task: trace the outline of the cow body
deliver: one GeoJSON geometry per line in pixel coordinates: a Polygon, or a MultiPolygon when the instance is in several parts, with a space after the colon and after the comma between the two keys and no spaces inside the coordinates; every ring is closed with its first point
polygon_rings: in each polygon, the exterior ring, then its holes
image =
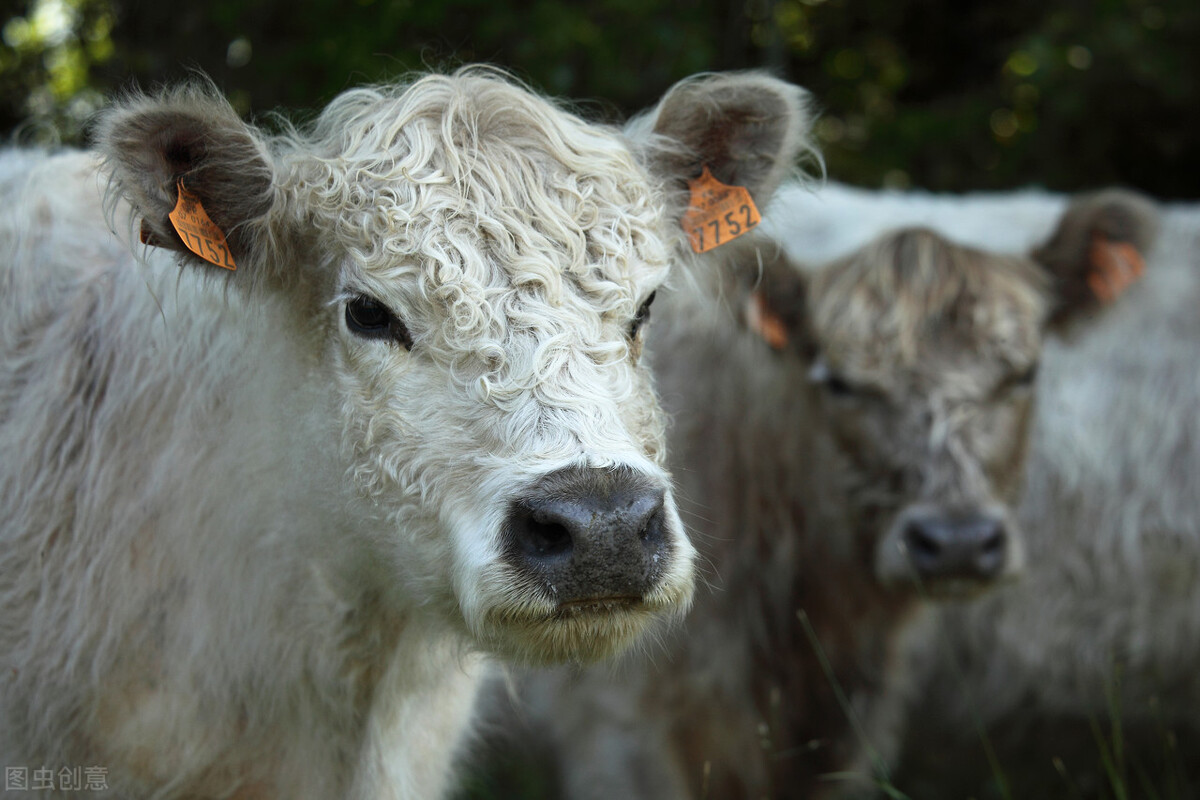
{"type": "Polygon", "coordinates": [[[924,192],[876,191],[830,182],[815,190],[799,186],[783,186],[762,229],[781,243],[788,254],[802,263],[820,265],[845,257],[887,231],[905,227],[924,227],[963,244],[995,253],[1010,254],[1024,253],[1049,237],[1068,204],[1068,197],[1035,189],[1002,194],[988,193],[953,195],[924,192]]]}
{"type": "MultiPolygon", "coordinates": [[[[1064,300],[1085,277],[1085,264],[1044,247],[1036,260],[966,249],[922,227],[892,232],[809,274],[767,244],[732,249],[714,284],[678,292],[661,311],[649,345],[664,404],[673,417],[669,444],[684,514],[707,566],[710,589],[700,592],[684,633],[667,641],[666,654],[629,659],[615,670],[561,671],[529,680],[534,719],[549,728],[569,797],[803,797],[872,793],[874,780],[887,779],[899,744],[912,677],[907,666],[933,631],[927,598],[969,595],[1021,572],[1025,539],[1016,515],[1043,329],[1082,310],[1064,300]]],[[[1103,195],[1078,201],[1059,229],[1081,251],[1075,234],[1094,229],[1145,244],[1150,220],[1144,202],[1127,196],[1103,195]]]]}
{"type": "Polygon", "coordinates": [[[804,140],[800,91],[758,75],[684,83],[663,102],[663,125],[703,107],[700,136],[739,143],[755,160],[751,175],[725,152],[655,130],[631,135],[589,124],[493,74],[470,70],[397,87],[351,91],[336,100],[310,128],[269,136],[241,122],[213,92],[192,86],[119,102],[98,123],[99,154],[6,154],[0,163],[3,312],[0,316],[0,507],[0,650],[0,761],[15,767],[102,767],[109,797],[434,798],[443,793],[486,655],[532,662],[584,661],[621,649],[652,622],[687,607],[693,549],[683,534],[662,462],[660,415],[639,353],[643,307],[678,254],[681,185],[707,162],[769,195],[804,140]],[[224,235],[229,272],[192,256],[167,214],[187,190],[224,235]],[[749,134],[739,127],[746,103],[768,103],[778,112],[749,134]]]}

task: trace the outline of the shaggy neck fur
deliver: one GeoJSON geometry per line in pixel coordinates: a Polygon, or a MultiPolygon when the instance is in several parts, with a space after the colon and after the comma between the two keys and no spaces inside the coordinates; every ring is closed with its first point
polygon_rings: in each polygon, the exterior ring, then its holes
{"type": "MultiPolygon", "coordinates": [[[[0,475],[6,547],[0,552],[0,601],[7,621],[33,606],[34,624],[5,632],[4,707],[0,743],[6,764],[109,764],[108,784],[118,796],[144,796],[150,787],[176,787],[195,795],[221,795],[241,785],[275,796],[350,796],[350,776],[375,757],[365,752],[368,712],[414,680],[444,682],[471,669],[452,643],[418,656],[408,674],[385,674],[388,655],[426,622],[390,611],[412,604],[390,595],[405,582],[384,574],[372,538],[383,533],[382,522],[354,514],[353,489],[338,462],[338,402],[332,377],[313,381],[312,334],[269,297],[249,302],[200,271],[183,271],[158,251],[138,270],[130,269],[121,241],[87,249],[88,263],[65,266],[46,258],[41,275],[5,273],[5,282],[37,280],[23,289],[38,302],[3,310],[0,439],[6,453],[39,447],[45,470],[0,475]],[[118,505],[105,502],[115,491],[143,499],[118,505]],[[300,505],[310,510],[302,526],[290,510],[300,505]],[[264,613],[278,621],[271,630],[257,623],[264,613]],[[310,437],[331,443],[329,450],[312,449],[310,437]],[[296,372],[275,368],[282,362],[300,365],[296,372]],[[98,689],[89,676],[107,676],[98,689]]],[[[83,197],[37,191],[38,173],[28,175],[27,204],[54,224],[3,238],[13,249],[3,263],[22,264],[43,247],[88,227],[106,229],[97,204],[100,181],[89,156],[67,156],[84,189],[83,197]]]]}

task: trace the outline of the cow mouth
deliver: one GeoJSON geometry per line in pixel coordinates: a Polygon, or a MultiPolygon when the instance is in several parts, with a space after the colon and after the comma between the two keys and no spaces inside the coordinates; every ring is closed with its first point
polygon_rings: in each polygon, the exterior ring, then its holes
{"type": "Polygon", "coordinates": [[[563,617],[575,615],[601,615],[623,610],[633,609],[645,605],[641,596],[623,595],[613,596],[575,600],[560,603],[551,618],[563,617]]]}
{"type": "Polygon", "coordinates": [[[972,578],[966,577],[925,580],[912,579],[916,591],[932,600],[943,601],[961,601],[974,599],[1001,585],[1015,581],[1017,576],[1010,574],[1004,574],[989,578],[972,578]]]}
{"type": "Polygon", "coordinates": [[[647,628],[657,621],[676,618],[687,606],[687,602],[658,601],[653,593],[648,596],[621,594],[569,600],[537,609],[526,607],[494,609],[487,615],[487,625],[480,636],[486,647],[496,654],[521,662],[544,665],[569,662],[586,663],[613,656],[633,644],[647,628]]]}

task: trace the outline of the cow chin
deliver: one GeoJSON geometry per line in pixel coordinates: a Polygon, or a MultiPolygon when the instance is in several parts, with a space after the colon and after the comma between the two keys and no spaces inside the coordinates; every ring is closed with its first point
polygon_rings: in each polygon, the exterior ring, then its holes
{"type": "Polygon", "coordinates": [[[690,606],[693,590],[691,579],[669,576],[644,596],[614,595],[557,603],[537,586],[515,582],[502,599],[483,612],[481,621],[474,629],[475,637],[484,649],[503,658],[531,665],[549,665],[563,663],[587,663],[614,656],[634,644],[648,630],[656,625],[680,620],[690,606]]]}

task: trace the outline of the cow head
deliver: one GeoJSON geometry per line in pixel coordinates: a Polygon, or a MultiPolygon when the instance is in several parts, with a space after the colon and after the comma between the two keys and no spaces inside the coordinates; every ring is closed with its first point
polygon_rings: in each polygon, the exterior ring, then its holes
{"type": "Polygon", "coordinates": [[[1140,267],[1140,255],[1152,237],[1153,215],[1148,202],[1126,193],[1108,192],[1074,201],[1048,244],[1027,257],[995,255],[958,245],[925,228],[889,232],[848,257],[807,275],[782,259],[766,265],[749,321],[808,370],[813,429],[827,462],[814,465],[851,518],[856,550],[884,586],[910,585],[914,578],[933,594],[965,592],[1021,571],[1024,547],[1012,513],[1022,477],[1043,333],[1086,318],[1117,294],[1140,267]]]}
{"type": "Polygon", "coordinates": [[[802,91],[764,75],[712,76],[682,83],[626,131],[588,123],[489,70],[424,77],[408,86],[352,90],[335,99],[311,126],[270,135],[241,121],[222,98],[203,86],[128,99],[101,118],[97,136],[112,176],[112,198],[129,204],[145,240],[246,294],[287,321],[279,335],[295,338],[301,391],[333,394],[334,436],[311,447],[335,449],[346,489],[338,547],[358,548],[396,602],[458,629],[484,649],[533,662],[603,657],[629,642],[652,618],[685,609],[691,596],[694,552],[682,529],[663,462],[663,422],[639,348],[651,301],[681,251],[684,187],[707,164],[765,203],[803,145],[807,122],[802,91]],[[183,191],[222,234],[233,271],[198,258],[169,217],[183,191]]]}

